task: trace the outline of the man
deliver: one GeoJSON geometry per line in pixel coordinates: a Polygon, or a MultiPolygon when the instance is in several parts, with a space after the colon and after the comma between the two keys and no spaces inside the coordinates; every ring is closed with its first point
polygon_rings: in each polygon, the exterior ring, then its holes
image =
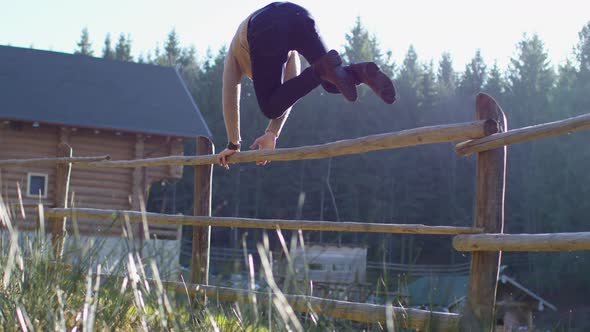
{"type": "MultiPolygon", "coordinates": [[[[328,51],[316,29],[315,22],[307,10],[295,4],[287,2],[274,2],[248,16],[240,25],[230,44],[224,63],[223,82],[223,111],[228,140],[228,145],[217,157],[219,164],[229,169],[227,158],[241,149],[239,106],[241,78],[245,75],[252,79],[258,103],[264,115],[271,119],[263,135],[257,138],[249,148],[274,149],[277,139],[293,105],[302,97],[321,84],[325,90],[331,93],[340,93],[351,102],[357,99],[356,85],[363,83],[369,85],[376,94],[389,104],[395,102],[395,90],[390,79],[372,62],[354,64],[344,67],[338,53],[333,50],[328,51]],[[311,65],[302,71],[299,58],[300,53],[311,65]]],[[[257,165],[265,165],[267,161],[258,161],[257,165]]]]}

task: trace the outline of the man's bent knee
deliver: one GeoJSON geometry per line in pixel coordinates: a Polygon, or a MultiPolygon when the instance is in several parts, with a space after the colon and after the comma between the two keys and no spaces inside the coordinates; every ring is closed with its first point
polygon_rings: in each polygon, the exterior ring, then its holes
{"type": "Polygon", "coordinates": [[[276,106],[277,105],[267,104],[263,105],[261,104],[259,105],[263,114],[268,118],[271,119],[275,119],[280,117],[284,114],[286,110],[276,106]]]}

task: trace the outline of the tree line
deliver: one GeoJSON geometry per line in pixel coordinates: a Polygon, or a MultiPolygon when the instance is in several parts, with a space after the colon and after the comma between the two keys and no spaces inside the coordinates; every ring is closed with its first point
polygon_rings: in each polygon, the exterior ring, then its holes
{"type": "MultiPolygon", "coordinates": [[[[590,22],[579,31],[579,40],[568,60],[557,65],[551,63],[544,43],[537,34],[523,35],[507,68],[485,62],[482,51],[478,49],[463,69],[454,68],[451,54],[443,53],[437,61],[420,59],[414,47],[410,46],[401,64],[392,61],[392,51],[383,49],[358,18],[346,36],[346,43],[341,53],[346,62],[375,61],[394,79],[398,100],[391,106],[383,104],[367,87],[361,86],[357,103],[348,103],[339,95],[327,94],[320,86],[296,104],[277,144],[278,148],[318,144],[344,139],[429,125],[471,121],[475,119],[474,98],[479,91],[487,92],[497,100],[507,114],[509,128],[518,128],[590,112],[590,22]]],[[[457,157],[451,143],[310,161],[274,162],[264,167],[248,164],[232,165],[229,171],[214,167],[213,212],[214,216],[372,222],[467,226],[473,224],[475,157],[457,157]]],[[[587,170],[590,164],[589,133],[582,133],[509,146],[508,157],[505,233],[530,233],[587,231],[587,216],[590,211],[590,175],[587,170]]],[[[178,34],[172,29],[162,47],[135,59],[131,55],[131,36],[121,34],[113,48],[109,34],[105,39],[101,57],[177,67],[211,130],[218,151],[226,144],[221,102],[223,62],[226,48],[198,57],[194,47],[181,47],[178,34]]],[[[450,238],[428,236],[330,233],[326,232],[309,232],[305,235],[308,242],[316,242],[367,246],[372,260],[401,263],[450,263],[468,260],[468,256],[453,251],[450,238]]],[[[569,301],[583,300],[590,290],[585,277],[590,271],[590,256],[586,253],[546,254],[504,254],[514,262],[511,270],[533,289],[546,297],[561,296],[569,301]],[[565,282],[571,287],[561,288],[565,282]]],[[[154,184],[150,196],[150,208],[155,211],[192,214],[192,171],[187,167],[182,180],[154,184]]],[[[264,131],[267,121],[259,111],[251,82],[245,78],[242,83],[241,115],[243,146],[247,146],[264,131]]],[[[260,231],[215,229],[212,236],[213,243],[238,247],[244,231],[252,243],[260,239],[260,231]]],[[[93,56],[87,30],[83,31],[74,53],[93,56]]],[[[186,153],[194,152],[194,142],[186,142],[186,153]]]]}

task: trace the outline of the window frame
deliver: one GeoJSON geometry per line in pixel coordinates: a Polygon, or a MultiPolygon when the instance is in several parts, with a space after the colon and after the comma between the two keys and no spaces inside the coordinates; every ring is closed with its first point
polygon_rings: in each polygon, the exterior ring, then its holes
{"type": "Polygon", "coordinates": [[[46,173],[40,173],[28,172],[27,175],[27,182],[26,197],[31,198],[47,198],[48,190],[48,181],[49,175],[46,173]],[[33,176],[37,176],[45,178],[44,179],[44,191],[42,195],[40,197],[38,193],[36,194],[32,194],[30,193],[31,187],[31,180],[33,176]]]}

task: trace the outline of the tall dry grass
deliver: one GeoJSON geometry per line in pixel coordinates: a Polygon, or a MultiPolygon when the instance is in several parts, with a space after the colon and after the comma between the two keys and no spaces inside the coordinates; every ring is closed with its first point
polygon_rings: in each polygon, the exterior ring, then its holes
{"type": "MultiPolygon", "coordinates": [[[[135,247],[131,231],[124,231],[120,240],[126,249],[122,252],[114,251],[104,254],[104,240],[83,238],[75,231],[70,235],[66,234],[63,250],[56,254],[43,216],[43,206],[39,203],[39,225],[35,231],[22,231],[18,228],[22,201],[11,211],[0,196],[0,279],[0,331],[154,331],[318,331],[385,330],[388,326],[374,325],[362,325],[318,315],[309,303],[307,313],[294,312],[283,291],[298,295],[313,295],[310,281],[300,281],[292,264],[289,252],[298,245],[304,246],[301,232],[287,244],[281,232],[277,231],[288,267],[285,280],[277,281],[273,273],[273,259],[266,233],[258,248],[260,266],[255,266],[253,257],[245,251],[244,258],[248,268],[248,301],[229,303],[210,298],[205,302],[203,297],[195,294],[186,283],[182,291],[177,287],[171,288],[167,282],[174,274],[167,273],[164,278],[160,271],[169,269],[151,255],[135,247]]],[[[76,220],[68,220],[76,231],[76,220]]],[[[132,229],[127,221],[121,227],[132,229]]],[[[388,327],[394,327],[393,320],[388,327]]],[[[144,229],[149,232],[145,222],[144,229]]]]}

